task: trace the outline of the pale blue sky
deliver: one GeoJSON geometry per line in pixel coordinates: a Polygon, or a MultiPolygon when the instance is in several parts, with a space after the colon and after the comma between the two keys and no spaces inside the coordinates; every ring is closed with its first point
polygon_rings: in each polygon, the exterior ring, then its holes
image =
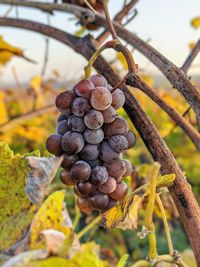
{"type": "MultiPolygon", "coordinates": [[[[191,18],[200,15],[200,0],[140,0],[136,7],[138,11],[138,16],[126,27],[131,31],[137,34],[144,40],[151,39],[150,43],[162,53],[180,67],[189,52],[188,43],[192,41],[196,41],[200,36],[200,30],[195,31],[190,25],[191,18]]],[[[1,71],[4,74],[0,76],[0,85],[5,85],[14,80],[12,73],[12,67],[15,66],[18,75],[22,82],[27,81],[33,76],[41,72],[41,70],[44,54],[44,47],[45,43],[42,35],[22,30],[5,27],[0,27],[0,33],[8,42],[24,49],[27,56],[32,58],[39,63],[35,65],[31,64],[21,59],[15,58],[1,71]]],[[[54,68],[60,72],[62,79],[69,80],[75,77],[79,77],[86,62],[82,57],[76,54],[70,49],[55,40],[51,39],[50,44],[50,53],[46,77],[50,76],[54,68]]],[[[78,30],[79,26],[75,26],[75,21],[68,19],[74,16],[58,12],[51,16],[51,24],[62,29],[67,29],[67,31],[72,33],[78,30]]],[[[46,23],[47,19],[47,14],[34,9],[20,8],[19,13],[20,17],[46,23]]],[[[135,51],[135,59],[140,67],[151,73],[160,73],[142,56],[135,51]]],[[[110,0],[110,6],[111,14],[115,14],[119,9],[123,1],[119,0],[110,0]]],[[[5,13],[8,7],[0,5],[0,17],[5,13]]],[[[192,73],[199,73],[200,68],[193,68],[192,73]]],[[[198,56],[194,63],[196,65],[200,63],[200,56],[198,56]]],[[[9,16],[11,17],[15,16],[14,9],[9,16]]]]}

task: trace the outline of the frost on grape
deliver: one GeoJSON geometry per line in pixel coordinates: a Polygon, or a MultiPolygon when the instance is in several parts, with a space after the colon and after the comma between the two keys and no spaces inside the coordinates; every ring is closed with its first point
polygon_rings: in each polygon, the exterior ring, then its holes
{"type": "MultiPolygon", "coordinates": [[[[28,155],[22,156],[18,154],[14,155],[13,151],[11,151],[9,147],[6,143],[2,142],[0,144],[0,210],[0,251],[7,249],[18,240],[26,234],[27,228],[30,224],[32,219],[35,208],[30,202],[24,189],[25,185],[26,178],[30,171],[26,157],[28,155]]],[[[37,156],[39,151],[36,151],[31,154],[29,156],[33,155],[37,156]]]]}

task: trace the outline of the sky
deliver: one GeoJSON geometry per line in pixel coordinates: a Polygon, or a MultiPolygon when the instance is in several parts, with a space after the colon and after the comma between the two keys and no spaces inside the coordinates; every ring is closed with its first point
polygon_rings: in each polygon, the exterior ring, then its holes
{"type": "MultiPolygon", "coordinates": [[[[136,6],[138,13],[137,17],[126,27],[132,32],[136,34],[144,40],[150,40],[150,44],[157,49],[164,55],[172,61],[178,66],[181,66],[189,52],[188,44],[193,41],[197,41],[200,35],[200,30],[194,30],[190,25],[191,19],[200,15],[200,0],[139,0],[136,6]]],[[[14,68],[21,83],[27,82],[32,77],[41,73],[45,49],[45,38],[43,35],[24,30],[7,27],[0,27],[0,33],[6,41],[13,45],[24,49],[26,56],[35,60],[38,64],[32,64],[20,58],[14,58],[1,70],[0,81],[0,88],[14,82],[13,69],[14,68]]],[[[57,70],[60,74],[60,79],[65,81],[80,77],[86,64],[86,60],[81,56],[74,52],[69,48],[56,40],[50,39],[49,58],[45,77],[48,78],[52,76],[52,71],[57,70]]],[[[51,25],[61,29],[66,30],[70,33],[76,32],[81,27],[77,25],[73,15],[59,12],[55,12],[55,16],[50,16],[50,21],[51,25]]],[[[37,21],[43,23],[47,23],[47,14],[36,9],[18,8],[19,17],[22,18],[37,21]]],[[[145,72],[153,74],[159,74],[159,72],[149,61],[136,51],[134,53],[135,61],[145,72]]],[[[119,0],[110,0],[109,8],[112,16],[121,8],[123,1],[119,0]]],[[[8,9],[8,6],[0,5],[0,16],[3,16],[8,9]]],[[[191,69],[191,73],[199,74],[200,67],[195,67],[191,69]]],[[[8,17],[16,17],[16,12],[14,8],[8,17]]],[[[194,65],[200,64],[200,55],[195,60],[194,65]]],[[[104,52],[105,57],[109,58],[110,53],[104,52]]]]}

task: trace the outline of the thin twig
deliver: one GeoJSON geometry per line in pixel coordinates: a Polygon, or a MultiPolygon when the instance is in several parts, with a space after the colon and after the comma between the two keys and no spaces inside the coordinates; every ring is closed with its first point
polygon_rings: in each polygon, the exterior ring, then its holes
{"type": "Polygon", "coordinates": [[[102,0],[103,5],[105,14],[109,27],[109,29],[113,39],[118,39],[115,29],[113,25],[112,20],[110,16],[110,14],[108,8],[108,0],[102,0]]]}
{"type": "Polygon", "coordinates": [[[5,131],[9,131],[13,128],[17,126],[26,122],[26,121],[38,116],[42,115],[48,112],[52,112],[57,110],[56,109],[55,105],[49,105],[49,106],[36,110],[32,112],[32,111],[25,114],[19,116],[5,123],[0,125],[0,133],[7,132],[5,131]]]}
{"type": "Polygon", "coordinates": [[[169,226],[168,224],[166,215],[165,210],[164,208],[160,197],[159,194],[156,194],[156,201],[160,209],[161,213],[164,226],[165,230],[165,235],[166,233],[167,242],[170,256],[171,255],[173,255],[174,249],[173,250],[173,245],[170,232],[169,226]]]}
{"type": "Polygon", "coordinates": [[[77,237],[80,239],[88,232],[95,226],[100,223],[101,219],[101,216],[96,217],[91,223],[90,223],[77,234],[77,237]]]}
{"type": "Polygon", "coordinates": [[[181,68],[181,69],[185,71],[185,73],[187,73],[192,64],[192,63],[200,51],[200,38],[196,43],[195,45],[190,52],[190,53],[183,64],[181,68]]]}

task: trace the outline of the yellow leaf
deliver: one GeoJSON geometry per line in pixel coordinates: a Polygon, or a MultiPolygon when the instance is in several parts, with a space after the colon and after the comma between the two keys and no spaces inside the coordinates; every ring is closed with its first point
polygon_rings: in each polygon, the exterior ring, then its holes
{"type": "Polygon", "coordinates": [[[0,250],[3,250],[8,248],[15,243],[20,240],[25,233],[30,224],[35,212],[36,208],[29,200],[24,189],[26,183],[26,179],[30,170],[26,156],[22,156],[18,154],[14,155],[13,151],[11,151],[9,147],[6,143],[2,142],[0,144],[0,210],[0,250]]]}
{"type": "Polygon", "coordinates": [[[8,121],[8,115],[6,106],[4,100],[5,95],[4,92],[0,92],[0,114],[1,112],[0,117],[0,124],[2,124],[8,121]]]}
{"type": "Polygon", "coordinates": [[[87,29],[85,26],[81,26],[80,29],[75,32],[74,35],[78,37],[83,37],[83,36],[87,29]]]}
{"type": "Polygon", "coordinates": [[[138,213],[140,207],[145,195],[140,196],[132,194],[125,198],[125,200],[115,206],[106,212],[103,216],[103,224],[108,228],[112,228],[116,227],[124,230],[127,229],[137,229],[137,225],[138,213]]]}
{"type": "Polygon", "coordinates": [[[48,197],[39,209],[32,222],[30,229],[30,248],[32,249],[44,247],[45,242],[41,238],[41,234],[44,230],[51,229],[57,230],[63,233],[64,233],[67,238],[67,240],[71,242],[72,244],[73,238],[73,233],[72,229],[70,229],[69,225],[66,224],[66,217],[68,216],[67,211],[64,205],[64,201],[65,193],[64,191],[57,191],[48,197]]]}
{"type": "Polygon", "coordinates": [[[126,254],[122,256],[118,263],[116,267],[125,267],[126,264],[129,256],[130,255],[126,254]]]}
{"type": "Polygon", "coordinates": [[[194,29],[198,29],[200,26],[200,16],[198,16],[194,18],[191,20],[191,25],[194,29]]]}
{"type": "Polygon", "coordinates": [[[45,102],[43,95],[42,88],[42,77],[39,75],[34,76],[30,81],[30,84],[33,90],[34,90],[35,96],[35,108],[39,108],[43,106],[44,106],[45,102]]]}
{"type": "Polygon", "coordinates": [[[190,42],[188,45],[191,50],[195,47],[196,43],[197,42],[192,41],[194,42],[190,42]]]}
{"type": "Polygon", "coordinates": [[[34,61],[31,60],[27,58],[24,54],[22,49],[15,47],[11,45],[4,40],[2,36],[0,36],[0,65],[4,65],[14,56],[22,57],[23,58],[33,63],[34,61]]]}
{"type": "Polygon", "coordinates": [[[147,83],[150,87],[153,87],[154,83],[153,77],[147,74],[144,74],[144,73],[140,75],[141,79],[147,83]]]}

